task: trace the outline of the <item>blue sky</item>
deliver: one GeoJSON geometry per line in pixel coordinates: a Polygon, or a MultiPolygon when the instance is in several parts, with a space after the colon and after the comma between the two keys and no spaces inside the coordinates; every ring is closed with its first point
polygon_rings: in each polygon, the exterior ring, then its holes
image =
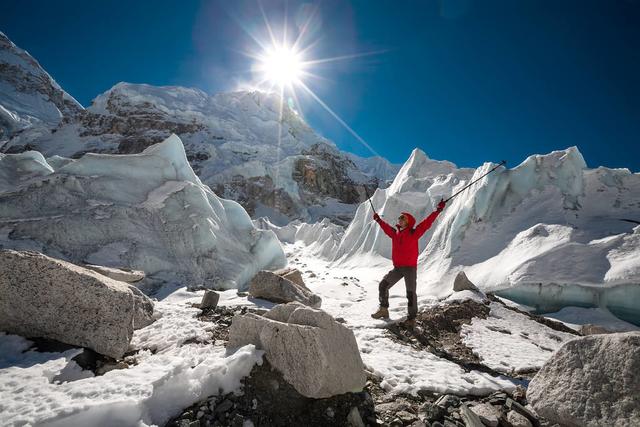
{"type": "MultiPolygon", "coordinates": [[[[395,162],[404,162],[414,147],[422,148],[431,158],[451,160],[460,166],[476,167],[485,161],[507,160],[512,167],[529,155],[578,145],[589,166],[627,167],[640,172],[640,0],[513,1],[435,0],[415,1],[380,0],[303,2],[261,1],[275,32],[281,28],[286,15],[290,35],[296,35],[296,17],[316,6],[309,59],[372,52],[378,54],[322,64],[311,71],[323,78],[307,80],[307,85],[380,154],[395,162]]],[[[236,89],[250,83],[254,76],[249,72],[253,60],[243,53],[258,47],[248,34],[267,38],[257,1],[61,1],[3,0],[0,29],[21,47],[29,51],[60,84],[86,107],[94,97],[119,81],[198,87],[210,93],[236,89]]],[[[342,148],[366,156],[370,153],[313,99],[301,95],[300,108],[311,125],[342,148]]]]}

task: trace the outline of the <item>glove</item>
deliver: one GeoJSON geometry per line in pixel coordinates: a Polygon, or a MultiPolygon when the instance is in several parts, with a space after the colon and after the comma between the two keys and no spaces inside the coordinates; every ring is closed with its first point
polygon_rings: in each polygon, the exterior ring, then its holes
{"type": "Polygon", "coordinates": [[[437,206],[437,211],[440,212],[445,208],[446,204],[446,202],[445,201],[441,199],[437,206]]]}
{"type": "Polygon", "coordinates": [[[374,213],[373,218],[375,221],[379,221],[380,219],[379,215],[376,213],[374,213]]]}

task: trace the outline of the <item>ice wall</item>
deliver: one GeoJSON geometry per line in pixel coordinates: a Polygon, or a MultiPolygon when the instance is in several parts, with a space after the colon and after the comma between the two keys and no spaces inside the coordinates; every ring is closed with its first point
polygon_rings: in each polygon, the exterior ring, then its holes
{"type": "Polygon", "coordinates": [[[245,210],[235,202],[219,198],[206,186],[202,184],[189,165],[180,139],[174,134],[163,142],[150,147],[138,155],[110,155],[88,154],[76,161],[62,161],[58,158],[51,162],[62,166],[55,170],[37,153],[31,152],[0,157],[0,183],[5,189],[0,191],[0,244],[4,247],[19,249],[33,249],[74,262],[85,262],[144,270],[151,279],[159,283],[178,282],[185,285],[224,288],[242,287],[259,269],[283,267],[286,262],[280,243],[273,232],[256,230],[245,210]],[[5,175],[12,176],[12,180],[2,179],[5,175]],[[10,165],[21,164],[19,170],[10,165]]]}
{"type": "MultiPolygon", "coordinates": [[[[432,228],[420,241],[419,280],[428,293],[438,296],[448,295],[457,271],[464,270],[472,281],[485,290],[509,292],[510,297],[522,296],[522,303],[557,308],[574,302],[588,306],[602,304],[631,318],[640,313],[640,303],[630,303],[621,295],[634,295],[640,283],[640,237],[633,221],[640,220],[640,175],[625,169],[588,169],[576,146],[544,155],[531,156],[513,169],[499,168],[454,199],[440,216],[432,228]],[[556,285],[565,287],[558,297],[545,299],[546,294],[554,294],[556,285]],[[527,289],[536,286],[542,287],[535,297],[527,289]]],[[[490,170],[495,164],[486,163],[476,170],[461,170],[449,163],[430,160],[416,149],[388,189],[376,191],[372,198],[373,205],[392,225],[401,211],[410,211],[419,220],[431,212],[439,199],[447,197],[490,170]]],[[[346,263],[366,254],[375,254],[390,258],[390,241],[372,220],[372,206],[362,203],[339,245],[335,262],[346,263]]]]}

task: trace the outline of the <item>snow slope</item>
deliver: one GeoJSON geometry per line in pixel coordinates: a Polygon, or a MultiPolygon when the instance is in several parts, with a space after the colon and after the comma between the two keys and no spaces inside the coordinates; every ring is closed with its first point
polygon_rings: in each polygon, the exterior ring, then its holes
{"type": "Polygon", "coordinates": [[[163,142],[149,147],[142,154],[128,155],[88,154],[78,160],[52,159],[50,164],[37,152],[0,156],[0,246],[16,249],[31,249],[74,262],[84,262],[116,267],[122,266],[145,271],[150,281],[155,283],[178,282],[184,285],[223,288],[242,287],[258,270],[284,266],[286,261],[280,244],[273,232],[256,230],[244,209],[236,202],[219,198],[199,180],[189,165],[180,139],[175,134],[163,142]]]}
{"type": "Polygon", "coordinates": [[[72,117],[83,110],[82,106],[68,94],[47,74],[33,57],[10,41],[4,33],[0,32],[0,143],[16,132],[29,127],[55,127],[64,117],[72,117]]]}
{"type": "MultiPolygon", "coordinates": [[[[485,291],[494,291],[542,311],[556,311],[567,305],[608,307],[614,314],[638,324],[640,317],[640,228],[623,219],[640,220],[640,176],[626,169],[588,168],[576,146],[544,155],[533,155],[513,169],[499,168],[453,200],[421,241],[419,281],[435,296],[444,296],[450,293],[454,275],[461,270],[485,291]]],[[[449,163],[430,160],[420,150],[415,150],[389,188],[376,191],[372,198],[373,203],[389,222],[393,223],[401,211],[409,211],[419,219],[431,212],[439,199],[447,197],[494,166],[489,162],[476,170],[460,169],[449,163]]],[[[342,265],[358,265],[364,256],[379,255],[390,258],[390,240],[371,219],[373,213],[369,203],[362,203],[341,240],[333,260],[342,265]]]]}

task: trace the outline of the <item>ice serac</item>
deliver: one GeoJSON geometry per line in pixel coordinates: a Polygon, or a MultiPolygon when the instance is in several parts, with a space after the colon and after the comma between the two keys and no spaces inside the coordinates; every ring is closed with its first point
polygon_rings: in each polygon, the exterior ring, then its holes
{"type": "Polygon", "coordinates": [[[70,261],[141,270],[147,274],[146,283],[176,282],[189,286],[224,288],[242,287],[258,270],[282,267],[286,263],[282,247],[273,232],[256,230],[245,210],[236,202],[219,198],[195,175],[188,162],[180,138],[174,134],[161,143],[149,147],[139,154],[125,155],[88,154],[75,161],[59,162],[63,166],[50,173],[42,158],[31,153],[7,155],[0,160],[0,165],[26,162],[33,166],[40,164],[41,174],[25,173],[13,177],[14,188],[0,193],[0,244],[6,248],[35,250],[70,261]]]}
{"type": "MultiPolygon", "coordinates": [[[[494,291],[543,311],[556,311],[567,305],[600,306],[631,322],[640,324],[640,308],[635,302],[640,292],[640,229],[633,222],[640,220],[640,175],[626,169],[588,168],[578,148],[572,147],[544,155],[533,155],[512,169],[501,167],[452,200],[420,243],[419,291],[442,297],[450,292],[450,283],[458,272],[463,270],[483,291],[494,291]]],[[[401,211],[410,211],[419,220],[432,212],[439,198],[446,198],[489,171],[495,164],[487,163],[477,169],[459,169],[450,163],[431,160],[416,149],[387,189],[376,191],[372,198],[373,205],[388,222],[393,223],[401,211]]],[[[372,220],[373,212],[368,202],[360,205],[337,250],[337,261],[348,263],[365,256],[390,257],[390,241],[372,220]]]]}

